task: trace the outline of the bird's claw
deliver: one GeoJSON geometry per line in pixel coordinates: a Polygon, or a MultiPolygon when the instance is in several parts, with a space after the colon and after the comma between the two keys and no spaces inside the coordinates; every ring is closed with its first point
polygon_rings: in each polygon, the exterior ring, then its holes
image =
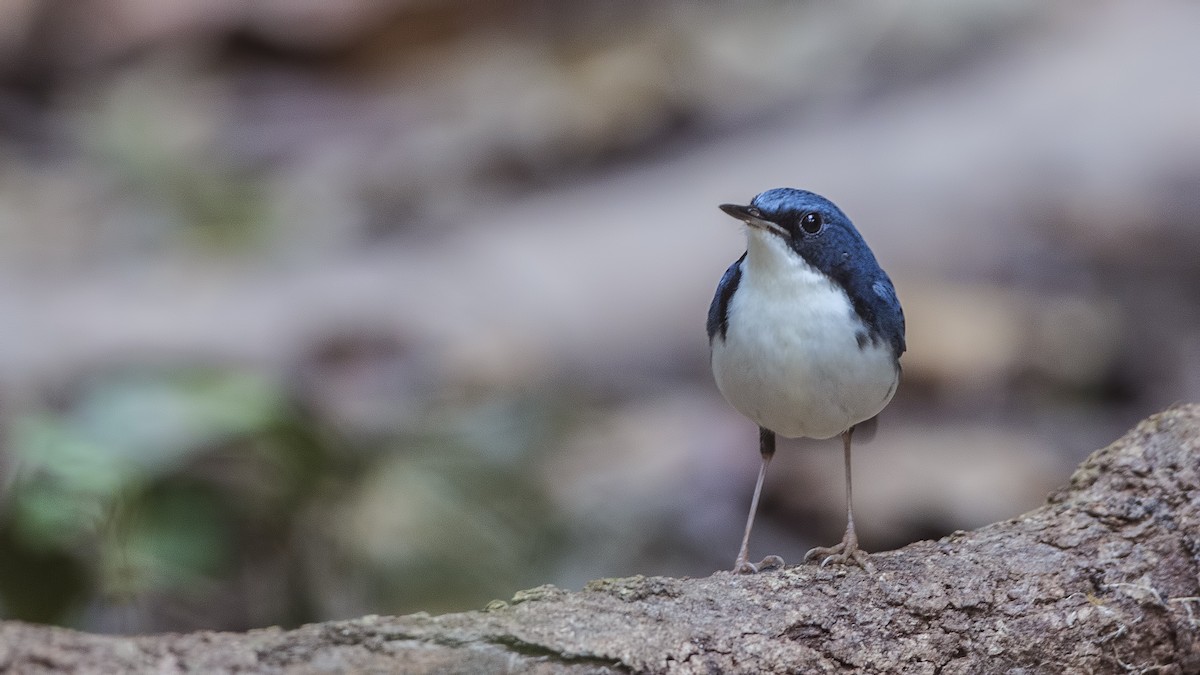
{"type": "Polygon", "coordinates": [[[784,561],[779,555],[771,555],[766,557],[756,564],[748,561],[740,561],[735,567],[734,572],[737,574],[754,574],[773,569],[782,569],[784,566],[784,561]]]}
{"type": "Polygon", "coordinates": [[[876,573],[867,553],[859,548],[856,540],[848,537],[841,542],[831,547],[819,547],[809,550],[805,556],[805,562],[820,559],[819,566],[823,568],[830,564],[839,565],[854,564],[871,574],[876,573]]]}

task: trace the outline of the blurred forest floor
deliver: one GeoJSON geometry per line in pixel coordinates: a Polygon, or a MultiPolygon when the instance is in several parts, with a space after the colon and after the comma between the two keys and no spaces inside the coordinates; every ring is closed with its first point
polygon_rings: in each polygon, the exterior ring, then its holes
{"type": "MultiPolygon", "coordinates": [[[[509,3],[348,0],[337,3],[82,0],[68,4],[21,0],[0,5],[0,467],[0,616],[117,632],[263,626],[378,613],[463,610],[542,582],[577,588],[589,578],[635,574],[702,575],[731,564],[758,460],[753,428],[722,401],[711,382],[702,321],[719,275],[743,250],[740,229],[714,207],[786,184],[827,194],[851,216],[895,280],[910,326],[904,381],[873,442],[856,455],[856,499],[864,548],[878,550],[1011,516],[1038,505],[1076,462],[1148,413],[1200,394],[1200,81],[1183,64],[1200,62],[1200,6],[1185,1],[1141,3],[934,2],[896,7],[879,3],[509,3]]],[[[753,549],[792,560],[841,534],[841,459],[835,443],[795,442],[773,464],[753,549]]]]}

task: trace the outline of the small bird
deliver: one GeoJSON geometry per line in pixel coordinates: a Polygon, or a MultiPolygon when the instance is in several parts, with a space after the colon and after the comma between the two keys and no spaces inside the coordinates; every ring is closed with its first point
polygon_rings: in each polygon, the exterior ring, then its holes
{"type": "Polygon", "coordinates": [[[721,210],[746,224],[747,250],[722,276],[709,310],[707,324],[713,373],[718,389],[733,407],[758,425],[762,461],[734,571],[747,574],[784,565],[780,556],[769,556],[756,564],[748,562],[749,539],[767,468],[775,452],[776,436],[824,439],[841,434],[845,461],[847,528],[840,544],[809,550],[804,560],[821,559],[821,565],[853,563],[871,572],[874,568],[858,544],[853,518],[851,480],[851,439],[856,426],[873,419],[892,399],[900,378],[899,356],[906,350],[904,317],[894,286],[849,218],[832,201],[808,191],[780,187],[759,193],[748,206],[722,204],[721,210]]]}

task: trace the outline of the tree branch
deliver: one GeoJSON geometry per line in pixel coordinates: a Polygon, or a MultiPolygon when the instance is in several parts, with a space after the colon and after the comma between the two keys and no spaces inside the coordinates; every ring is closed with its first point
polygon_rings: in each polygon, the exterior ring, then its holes
{"type": "Polygon", "coordinates": [[[0,670],[24,673],[236,671],[276,673],[341,671],[598,673],[867,672],[935,673],[1200,672],[1200,404],[1172,408],[1147,420],[1112,445],[1093,454],[1041,508],[1009,521],[871,556],[878,571],[872,576],[857,568],[824,569],[808,564],[749,577],[720,572],[704,579],[634,578],[598,580],[576,593],[547,586],[519,593],[509,602],[494,602],[486,610],[441,616],[367,617],[282,630],[131,637],[101,636],[13,622],[0,623],[0,670]]]}

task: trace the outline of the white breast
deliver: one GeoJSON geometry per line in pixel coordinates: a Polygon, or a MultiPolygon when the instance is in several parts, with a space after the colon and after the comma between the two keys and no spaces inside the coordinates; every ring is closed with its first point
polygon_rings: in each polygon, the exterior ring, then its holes
{"type": "Polygon", "coordinates": [[[743,263],[740,283],[730,302],[727,334],[713,341],[712,366],[718,388],[733,407],[759,425],[786,437],[829,438],[879,413],[895,393],[899,372],[889,346],[882,343],[859,346],[859,335],[865,331],[844,291],[803,261],[774,236],[751,229],[747,258],[743,263]]]}

